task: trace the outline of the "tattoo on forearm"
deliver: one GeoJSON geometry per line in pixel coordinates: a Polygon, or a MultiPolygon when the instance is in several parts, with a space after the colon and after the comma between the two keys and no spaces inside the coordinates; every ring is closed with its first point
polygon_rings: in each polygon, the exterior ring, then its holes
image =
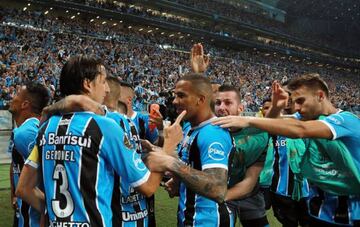
{"type": "Polygon", "coordinates": [[[214,200],[220,203],[224,201],[225,196],[227,189],[227,170],[219,168],[207,169],[203,171],[196,170],[185,164],[180,161],[176,161],[172,167],[172,172],[180,179],[185,183],[186,187],[194,192],[214,200]]]}

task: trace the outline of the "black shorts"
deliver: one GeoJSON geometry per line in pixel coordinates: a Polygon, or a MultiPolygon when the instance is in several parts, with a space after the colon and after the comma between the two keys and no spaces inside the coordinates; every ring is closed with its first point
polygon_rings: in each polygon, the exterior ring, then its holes
{"type": "Polygon", "coordinates": [[[309,215],[308,215],[306,203],[304,199],[302,199],[299,201],[292,200],[290,197],[287,197],[276,194],[272,192],[270,192],[271,203],[273,210],[275,216],[282,225],[288,227],[297,227],[298,225],[303,226],[304,226],[308,225],[309,221],[309,215]]]}
{"type": "Polygon", "coordinates": [[[265,203],[263,195],[263,193],[259,191],[259,192],[250,197],[240,200],[233,201],[229,201],[227,202],[228,206],[231,210],[234,215],[235,221],[237,217],[239,218],[242,224],[242,226],[250,226],[259,227],[268,225],[268,222],[266,216],[265,203]]]}

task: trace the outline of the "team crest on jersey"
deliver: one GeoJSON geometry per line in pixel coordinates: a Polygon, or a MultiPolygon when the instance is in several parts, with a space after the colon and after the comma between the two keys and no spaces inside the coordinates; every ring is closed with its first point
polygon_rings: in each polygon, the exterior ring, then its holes
{"type": "Polygon", "coordinates": [[[125,146],[130,149],[133,149],[133,147],[127,135],[125,134],[124,133],[124,137],[123,141],[125,146]]]}

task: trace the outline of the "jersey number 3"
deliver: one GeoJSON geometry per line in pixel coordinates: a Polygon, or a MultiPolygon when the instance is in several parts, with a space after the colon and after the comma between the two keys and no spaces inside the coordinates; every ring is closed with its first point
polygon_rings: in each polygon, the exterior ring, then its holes
{"type": "Polygon", "coordinates": [[[53,178],[56,182],[56,192],[60,192],[59,193],[55,193],[55,197],[52,201],[52,209],[55,215],[59,218],[64,218],[68,217],[73,213],[74,209],[74,203],[70,193],[68,190],[68,180],[65,168],[63,164],[57,164],[54,170],[53,177],[53,178]]]}

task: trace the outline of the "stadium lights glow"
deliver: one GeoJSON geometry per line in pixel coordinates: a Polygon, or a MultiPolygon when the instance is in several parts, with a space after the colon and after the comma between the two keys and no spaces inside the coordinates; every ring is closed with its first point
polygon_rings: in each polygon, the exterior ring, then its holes
{"type": "Polygon", "coordinates": [[[44,13],[46,16],[49,12],[50,11],[45,11],[44,13]]]}
{"type": "Polygon", "coordinates": [[[71,16],[71,19],[74,19],[75,17],[75,15],[71,16]]]}
{"type": "Polygon", "coordinates": [[[144,28],[140,28],[139,31],[142,31],[143,29],[144,28]]]}
{"type": "Polygon", "coordinates": [[[27,9],[27,7],[25,7],[24,6],[23,11],[26,11],[27,9]]]}
{"type": "Polygon", "coordinates": [[[146,32],[150,33],[154,30],[149,30],[146,32]]]}
{"type": "Polygon", "coordinates": [[[91,18],[90,23],[94,21],[94,19],[92,19],[91,18]]]}

